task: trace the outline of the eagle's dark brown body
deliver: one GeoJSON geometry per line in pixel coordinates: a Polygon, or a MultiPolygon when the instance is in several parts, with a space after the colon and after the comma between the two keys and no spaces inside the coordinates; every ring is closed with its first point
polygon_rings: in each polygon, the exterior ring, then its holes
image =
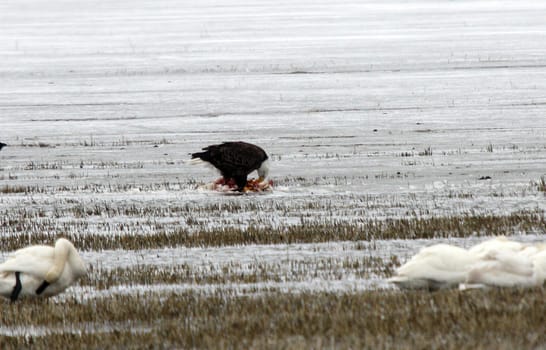
{"type": "Polygon", "coordinates": [[[247,181],[248,174],[255,170],[258,170],[259,176],[263,177],[267,176],[268,169],[265,163],[269,157],[263,149],[255,145],[245,142],[239,141],[237,142],[225,142],[221,144],[206,146],[203,150],[204,152],[193,153],[191,158],[198,158],[211,164],[220,171],[225,180],[234,179],[238,187],[238,191],[242,191],[247,181]]]}

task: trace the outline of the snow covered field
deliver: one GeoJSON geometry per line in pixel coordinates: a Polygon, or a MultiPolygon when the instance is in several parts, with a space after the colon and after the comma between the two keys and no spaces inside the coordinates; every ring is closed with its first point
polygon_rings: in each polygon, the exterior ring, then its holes
{"type": "MultiPolygon", "coordinates": [[[[346,291],[385,287],[384,270],[362,266],[368,257],[387,262],[395,256],[402,262],[432,240],[341,241],[291,244],[172,247],[168,242],[156,249],[123,250],[122,238],[186,230],[188,234],[227,227],[242,230],[251,227],[285,229],[306,223],[330,226],[359,225],[368,220],[424,219],[465,216],[507,216],[529,211],[544,217],[546,201],[540,178],[546,176],[546,3],[542,1],[279,1],[111,1],[88,0],[78,2],[26,0],[0,3],[0,141],[10,145],[0,152],[0,237],[31,237],[35,234],[119,237],[119,250],[87,250],[82,255],[95,269],[140,266],[186,266],[198,275],[221,270],[238,275],[260,268],[273,271],[271,279],[249,284],[141,284],[129,290],[193,290],[228,288],[240,293],[274,289],[292,292],[303,290],[346,291]],[[188,165],[189,154],[207,145],[228,140],[243,140],[261,145],[270,155],[274,193],[265,195],[226,196],[197,189],[218,177],[210,168],[188,165]]],[[[71,296],[96,297],[128,291],[124,283],[102,291],[87,285],[70,289],[71,296]]],[[[544,241],[544,232],[511,228],[505,233],[519,240],[544,241]]],[[[438,239],[468,246],[484,238],[476,237],[438,239]]]]}

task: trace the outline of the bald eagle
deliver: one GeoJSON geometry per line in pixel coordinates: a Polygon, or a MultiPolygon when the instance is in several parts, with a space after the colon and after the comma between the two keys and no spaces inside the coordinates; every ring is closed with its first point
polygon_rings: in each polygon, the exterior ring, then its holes
{"type": "Polygon", "coordinates": [[[264,150],[256,145],[240,141],[236,142],[225,142],[221,144],[207,146],[201,150],[205,152],[192,153],[192,159],[200,159],[211,164],[220,171],[223,177],[226,181],[233,179],[237,186],[237,191],[243,191],[246,184],[248,174],[257,169],[259,177],[258,181],[263,181],[267,176],[269,171],[268,166],[268,156],[264,150]]]}

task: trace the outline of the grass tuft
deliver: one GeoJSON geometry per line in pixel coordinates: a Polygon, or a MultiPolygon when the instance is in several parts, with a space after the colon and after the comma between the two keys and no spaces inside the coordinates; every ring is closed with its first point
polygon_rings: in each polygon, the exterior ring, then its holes
{"type": "Polygon", "coordinates": [[[538,181],[537,183],[538,191],[545,193],[546,193],[546,177],[542,176],[538,181]]]}
{"type": "MultiPolygon", "coordinates": [[[[79,249],[88,250],[120,249],[135,250],[168,247],[212,247],[257,244],[274,244],[315,243],[337,241],[371,241],[381,239],[423,239],[478,236],[507,235],[523,232],[546,232],[546,216],[542,210],[517,212],[506,215],[473,215],[421,218],[410,218],[381,220],[377,219],[362,219],[358,222],[328,221],[322,223],[302,217],[299,224],[274,228],[250,225],[246,228],[228,226],[208,228],[199,222],[194,223],[198,228],[182,226],[174,227],[162,226],[156,231],[139,234],[125,229],[126,223],[109,224],[108,229],[115,228],[112,234],[87,233],[83,234],[60,230],[56,231],[59,226],[54,219],[51,223],[51,227],[47,226],[42,230],[36,230],[36,224],[29,226],[19,221],[0,216],[0,227],[10,227],[19,233],[0,237],[0,244],[5,251],[18,249],[30,244],[49,244],[59,237],[65,237],[74,242],[79,249]],[[27,230],[32,230],[30,235],[27,230]]],[[[43,211],[32,212],[32,219],[50,224],[43,211]]]]}
{"type": "Polygon", "coordinates": [[[114,343],[117,348],[258,348],[262,349],[335,348],[444,348],[448,343],[450,348],[493,348],[497,349],[540,348],[546,343],[543,306],[546,290],[542,288],[529,289],[507,289],[477,290],[462,293],[458,291],[444,291],[433,293],[403,293],[396,291],[374,291],[354,293],[268,293],[254,296],[238,297],[221,292],[210,295],[192,292],[180,293],[145,293],[99,298],[84,302],[69,299],[61,303],[51,300],[14,304],[4,309],[1,316],[4,327],[28,327],[46,325],[55,329],[72,323],[79,332],[50,333],[38,338],[21,335],[3,339],[3,349],[13,349],[30,346],[34,349],[60,348],[70,342],[71,347],[111,348],[114,343]]]}

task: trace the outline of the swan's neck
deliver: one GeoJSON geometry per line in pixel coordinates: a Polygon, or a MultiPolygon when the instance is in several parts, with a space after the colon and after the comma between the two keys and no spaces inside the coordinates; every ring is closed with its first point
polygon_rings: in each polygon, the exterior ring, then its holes
{"type": "Polygon", "coordinates": [[[73,250],[75,250],[73,246],[70,242],[65,239],[58,239],[55,245],[54,252],[53,265],[47,273],[45,277],[45,280],[50,283],[56,282],[60,277],[64,269],[66,263],[73,250]]]}

